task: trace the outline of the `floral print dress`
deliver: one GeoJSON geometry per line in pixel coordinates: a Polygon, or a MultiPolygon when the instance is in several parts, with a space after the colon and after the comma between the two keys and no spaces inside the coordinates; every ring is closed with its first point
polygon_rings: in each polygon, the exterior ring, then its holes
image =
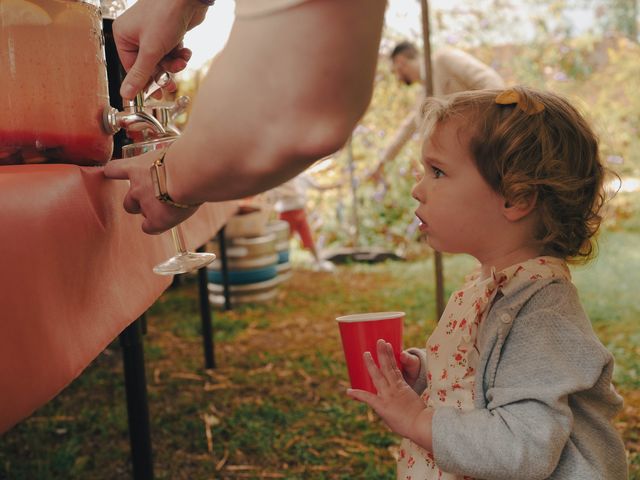
{"type": "MultiPolygon", "coordinates": [[[[453,407],[463,411],[474,409],[474,390],[476,369],[479,362],[479,353],[476,343],[477,333],[498,291],[502,291],[505,296],[526,283],[545,278],[563,278],[570,279],[569,269],[564,261],[553,257],[538,257],[510,267],[498,273],[494,270],[489,278],[480,279],[478,274],[471,276],[463,289],[453,293],[438,324],[426,343],[427,363],[427,387],[421,397],[427,406],[436,409],[442,406],[453,407]]],[[[397,460],[397,480],[472,480],[470,476],[457,475],[440,470],[432,453],[425,450],[408,439],[402,439],[397,460]]]]}

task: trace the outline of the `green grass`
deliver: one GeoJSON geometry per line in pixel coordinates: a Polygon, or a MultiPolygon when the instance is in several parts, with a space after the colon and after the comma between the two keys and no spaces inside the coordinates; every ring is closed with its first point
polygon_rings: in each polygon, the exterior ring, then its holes
{"type": "MultiPolygon", "coordinates": [[[[272,304],[213,312],[217,370],[204,370],[196,287],[192,278],[166,293],[148,313],[145,350],[156,476],[158,480],[261,478],[310,479],[394,479],[392,451],[398,440],[365,406],[348,399],[344,393],[347,377],[334,316],[358,311],[403,310],[407,313],[405,346],[422,345],[435,324],[433,261],[429,259],[373,265],[355,264],[340,268],[335,275],[297,270],[272,304]]],[[[114,341],[75,382],[49,403],[0,438],[0,480],[84,479],[131,479],[126,408],[119,341],[114,341]]],[[[640,480],[640,333],[638,327],[637,287],[640,283],[640,255],[636,230],[612,230],[602,236],[600,260],[587,267],[573,268],[574,279],[598,335],[616,356],[615,382],[628,403],[617,424],[630,449],[631,479],[640,480]]],[[[475,262],[464,256],[444,256],[447,296],[458,287],[475,262]]]]}

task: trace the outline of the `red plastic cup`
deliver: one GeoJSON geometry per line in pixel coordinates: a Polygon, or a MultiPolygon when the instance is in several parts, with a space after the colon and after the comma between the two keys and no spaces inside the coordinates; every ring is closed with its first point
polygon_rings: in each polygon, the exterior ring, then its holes
{"type": "Polygon", "coordinates": [[[376,344],[378,339],[383,339],[393,346],[396,363],[401,368],[399,359],[402,347],[404,312],[376,312],[370,313],[355,314],[337,317],[347,367],[352,388],[366,390],[373,393],[377,392],[369,375],[363,359],[364,352],[368,351],[372,354],[374,361],[378,364],[376,344]]]}

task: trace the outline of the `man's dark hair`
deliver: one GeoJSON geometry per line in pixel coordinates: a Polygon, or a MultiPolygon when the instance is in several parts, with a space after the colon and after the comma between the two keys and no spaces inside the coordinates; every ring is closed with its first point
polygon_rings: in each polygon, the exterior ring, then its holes
{"type": "Polygon", "coordinates": [[[411,59],[416,58],[419,52],[418,51],[414,44],[408,41],[404,41],[397,44],[392,51],[390,55],[391,61],[398,55],[402,54],[411,59]]]}

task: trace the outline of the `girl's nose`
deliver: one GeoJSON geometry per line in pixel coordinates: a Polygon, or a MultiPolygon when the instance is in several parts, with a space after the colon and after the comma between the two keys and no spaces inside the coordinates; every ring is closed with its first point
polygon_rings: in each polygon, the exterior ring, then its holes
{"type": "Polygon", "coordinates": [[[421,203],[424,203],[424,195],[421,191],[419,187],[421,182],[417,182],[414,186],[411,191],[411,194],[414,199],[421,203]]]}
{"type": "Polygon", "coordinates": [[[412,171],[413,176],[416,182],[412,189],[411,194],[414,199],[422,203],[426,200],[425,195],[423,192],[425,188],[421,188],[425,176],[424,172],[414,167],[412,171]]]}

